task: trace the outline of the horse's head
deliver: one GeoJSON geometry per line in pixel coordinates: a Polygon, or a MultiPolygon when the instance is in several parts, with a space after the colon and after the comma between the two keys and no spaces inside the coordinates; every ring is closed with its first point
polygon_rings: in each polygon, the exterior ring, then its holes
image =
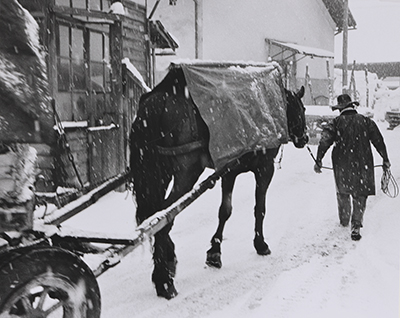
{"type": "Polygon", "coordinates": [[[305,108],[301,100],[304,95],[304,86],[302,86],[300,90],[296,93],[285,89],[286,94],[287,104],[287,114],[288,124],[289,136],[292,141],[297,148],[302,148],[308,143],[309,139],[306,133],[306,129],[305,108]]]}

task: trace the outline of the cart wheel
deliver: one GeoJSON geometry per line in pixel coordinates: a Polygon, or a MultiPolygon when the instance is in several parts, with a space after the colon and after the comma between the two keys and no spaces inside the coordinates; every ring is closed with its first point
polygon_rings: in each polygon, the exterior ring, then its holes
{"type": "Polygon", "coordinates": [[[0,318],[11,317],[39,318],[54,317],[71,318],[75,317],[90,318],[99,318],[101,309],[100,293],[96,279],[89,267],[76,255],[68,251],[54,247],[32,247],[14,251],[5,257],[9,260],[7,264],[2,263],[0,267],[0,318]]]}

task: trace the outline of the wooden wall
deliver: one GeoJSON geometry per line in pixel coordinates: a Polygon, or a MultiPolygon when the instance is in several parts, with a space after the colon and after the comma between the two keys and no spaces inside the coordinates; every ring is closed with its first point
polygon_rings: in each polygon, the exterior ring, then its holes
{"type": "MultiPolygon", "coordinates": [[[[141,74],[144,80],[148,83],[150,76],[150,48],[148,32],[148,24],[146,16],[146,7],[127,0],[122,0],[125,7],[126,15],[119,20],[114,18],[114,22],[110,27],[110,63],[112,70],[110,101],[109,107],[103,116],[105,127],[115,123],[115,128],[99,130],[93,129],[95,124],[87,118],[81,119],[88,122],[88,127],[81,127],[65,128],[66,136],[70,151],[65,149],[65,145],[55,142],[51,144],[39,143],[34,139],[25,141],[37,149],[39,169],[38,174],[43,176],[38,183],[38,191],[54,191],[57,186],[72,187],[79,188],[83,185],[94,185],[102,182],[125,171],[128,163],[129,134],[132,123],[136,115],[139,98],[145,91],[131,73],[123,69],[122,59],[127,57],[141,74]]],[[[57,83],[57,56],[56,45],[57,41],[56,22],[56,15],[68,16],[69,8],[54,8],[58,10],[49,10],[49,6],[55,5],[53,0],[20,0],[21,5],[28,9],[39,23],[41,41],[47,53],[48,74],[51,97],[56,99],[59,94],[57,83]]],[[[63,118],[65,105],[56,105],[61,121],[71,121],[71,118],[63,118]]],[[[81,10],[75,14],[84,16],[85,12],[81,10]]],[[[106,14],[99,12],[102,17],[106,18],[106,14]]],[[[96,14],[87,10],[87,14],[96,14]]],[[[52,120],[51,127],[56,123],[52,120]]]]}
{"type": "Polygon", "coordinates": [[[150,66],[150,62],[149,58],[150,54],[150,46],[148,32],[148,24],[146,16],[146,8],[131,1],[124,1],[125,11],[127,13],[123,22],[123,53],[124,57],[128,57],[133,65],[137,68],[146,82],[149,83],[150,66]]]}

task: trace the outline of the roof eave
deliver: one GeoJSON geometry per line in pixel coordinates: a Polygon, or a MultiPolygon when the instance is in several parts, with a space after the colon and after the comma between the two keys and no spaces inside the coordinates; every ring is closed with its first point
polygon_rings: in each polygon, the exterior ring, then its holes
{"type": "MultiPolygon", "coordinates": [[[[343,13],[344,9],[343,0],[322,0],[336,26],[336,34],[337,34],[343,31],[343,13]]],[[[357,24],[350,10],[348,12],[348,22],[347,24],[348,30],[352,30],[356,29],[357,24]]]]}

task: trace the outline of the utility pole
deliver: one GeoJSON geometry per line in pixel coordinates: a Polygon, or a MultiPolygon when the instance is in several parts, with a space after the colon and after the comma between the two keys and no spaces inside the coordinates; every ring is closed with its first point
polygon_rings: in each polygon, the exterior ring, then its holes
{"type": "Polygon", "coordinates": [[[343,39],[342,70],[342,93],[347,93],[348,75],[347,67],[348,61],[348,15],[349,11],[348,6],[348,1],[350,0],[344,0],[343,17],[343,22],[342,26],[343,30],[343,39]]]}
{"type": "Polygon", "coordinates": [[[203,57],[203,0],[194,0],[195,4],[195,58],[198,59],[202,59],[203,57]]]}

